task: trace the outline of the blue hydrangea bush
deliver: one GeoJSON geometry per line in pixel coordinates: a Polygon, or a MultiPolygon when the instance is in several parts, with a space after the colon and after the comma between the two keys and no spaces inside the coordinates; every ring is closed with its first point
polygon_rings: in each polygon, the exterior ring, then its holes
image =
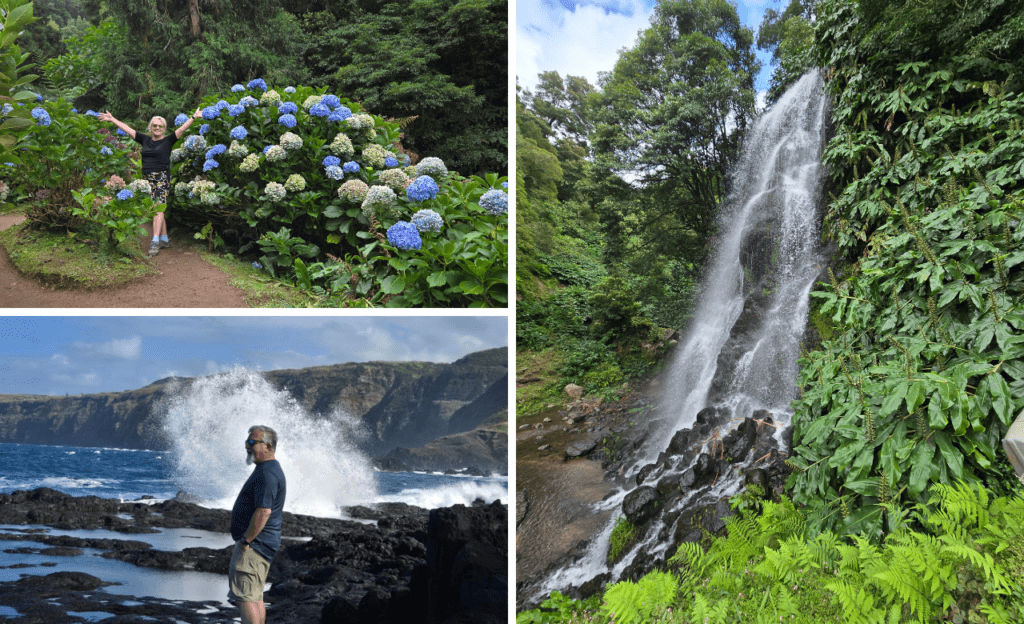
{"type": "Polygon", "coordinates": [[[430,157],[415,161],[401,150],[399,125],[363,110],[359,103],[304,86],[276,88],[258,79],[203,100],[201,125],[194,125],[172,155],[172,213],[186,216],[198,227],[211,223],[219,236],[242,255],[254,254],[263,270],[342,305],[435,306],[507,306],[507,178],[494,175],[466,178],[448,170],[442,160],[430,157]]]}
{"type": "Polygon", "coordinates": [[[38,101],[31,105],[31,117],[35,122],[16,145],[21,163],[2,166],[10,187],[8,201],[27,207],[26,216],[37,227],[71,229],[103,228],[112,243],[118,244],[130,236],[146,232],[141,225],[151,219],[155,211],[149,194],[132,192],[132,198],[118,199],[104,184],[110,179],[130,180],[141,177],[139,157],[135,144],[121,131],[99,121],[95,111],[78,112],[69,102],[62,99],[54,102],[38,101]],[[88,205],[81,204],[83,196],[89,196],[88,205]]]}

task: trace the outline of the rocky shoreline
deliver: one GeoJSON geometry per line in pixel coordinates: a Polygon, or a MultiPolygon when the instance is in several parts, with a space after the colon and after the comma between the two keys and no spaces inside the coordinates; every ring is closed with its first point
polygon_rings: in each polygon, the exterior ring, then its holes
{"type": "MultiPolygon", "coordinates": [[[[431,624],[496,623],[507,620],[507,505],[478,501],[472,506],[459,505],[431,510],[395,503],[345,509],[354,520],[330,519],[284,513],[283,536],[308,540],[285,539],[269,571],[270,590],[265,593],[268,621],[295,624],[387,624],[413,621],[431,624]]],[[[128,536],[155,532],[159,528],[186,528],[229,533],[230,512],[178,500],[123,502],[95,497],[74,497],[46,488],[0,495],[0,525],[42,525],[58,529],[103,529],[126,534],[126,539],[94,539],[42,534],[39,529],[0,529],[0,540],[41,542],[46,548],[31,547],[7,552],[55,555],[80,555],[82,548],[99,549],[102,557],[121,560],[136,566],[173,571],[200,571],[223,575],[225,596],[231,549],[186,548],[179,552],[163,552],[128,536]]],[[[45,575],[24,575],[18,580],[0,583],[0,604],[16,609],[20,624],[61,624],[91,621],[77,613],[100,612],[114,615],[103,620],[107,624],[154,622],[201,624],[222,623],[238,616],[236,608],[213,601],[198,602],[107,594],[100,589],[111,584],[87,573],[56,572],[45,575]]]]}

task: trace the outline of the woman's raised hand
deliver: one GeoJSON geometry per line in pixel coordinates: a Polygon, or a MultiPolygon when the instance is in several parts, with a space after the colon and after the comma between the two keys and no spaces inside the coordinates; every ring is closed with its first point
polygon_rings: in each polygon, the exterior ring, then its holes
{"type": "Polygon", "coordinates": [[[101,121],[106,122],[112,122],[116,120],[113,115],[108,112],[110,111],[106,111],[99,114],[97,118],[101,121]]]}
{"type": "Polygon", "coordinates": [[[198,119],[202,117],[202,109],[201,107],[197,107],[196,111],[193,115],[193,118],[198,119]]]}

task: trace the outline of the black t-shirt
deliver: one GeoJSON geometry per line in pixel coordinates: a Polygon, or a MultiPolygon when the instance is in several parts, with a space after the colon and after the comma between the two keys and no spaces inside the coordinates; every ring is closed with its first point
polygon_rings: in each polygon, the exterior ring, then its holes
{"type": "Polygon", "coordinates": [[[242,538],[249,525],[253,515],[258,507],[271,509],[271,514],[265,526],[252,542],[251,547],[268,561],[272,561],[281,543],[281,532],[283,521],[283,507],[286,495],[286,479],[278,460],[270,460],[257,465],[242,488],[233,507],[231,517],[231,528],[232,538],[236,541],[242,538]]]}
{"type": "Polygon", "coordinates": [[[141,145],[142,173],[150,173],[170,170],[170,155],[174,145],[178,139],[174,132],[158,140],[136,131],[135,141],[141,145]]]}

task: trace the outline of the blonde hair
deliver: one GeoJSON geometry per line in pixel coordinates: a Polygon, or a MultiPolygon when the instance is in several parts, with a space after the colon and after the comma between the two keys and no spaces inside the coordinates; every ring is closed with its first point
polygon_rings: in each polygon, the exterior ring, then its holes
{"type": "Polygon", "coordinates": [[[169,131],[168,124],[167,120],[161,116],[154,116],[150,121],[148,127],[149,131],[152,132],[152,126],[153,122],[158,120],[163,122],[165,131],[169,131]]]}

